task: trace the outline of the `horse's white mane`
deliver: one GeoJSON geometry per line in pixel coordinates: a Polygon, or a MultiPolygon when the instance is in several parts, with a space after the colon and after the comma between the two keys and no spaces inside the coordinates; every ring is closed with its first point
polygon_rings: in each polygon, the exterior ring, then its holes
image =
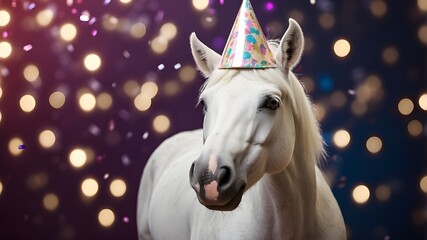
{"type": "MultiPolygon", "coordinates": [[[[291,103],[292,111],[294,115],[296,131],[296,139],[294,152],[294,156],[318,164],[324,159],[325,153],[319,126],[314,114],[311,102],[306,95],[302,85],[291,71],[286,75],[278,68],[270,68],[268,69],[217,69],[202,86],[200,92],[210,88],[220,83],[226,83],[238,74],[242,74],[248,78],[267,81],[276,84],[285,95],[291,103]]],[[[279,45],[279,40],[269,40],[268,44],[274,55],[276,53],[279,45]]]]}

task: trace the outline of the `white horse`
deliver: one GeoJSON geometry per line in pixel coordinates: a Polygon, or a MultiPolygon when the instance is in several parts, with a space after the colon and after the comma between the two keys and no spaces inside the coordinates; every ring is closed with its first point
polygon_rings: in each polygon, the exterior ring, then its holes
{"type": "Polygon", "coordinates": [[[144,170],[139,189],[137,216],[138,235],[140,239],[231,239],[308,239],[333,240],[346,238],[345,226],[338,204],[316,163],[323,153],[323,143],[311,105],[302,86],[291,70],[299,61],[303,48],[303,36],[300,26],[290,18],[288,29],[279,43],[269,42],[275,56],[278,68],[261,69],[217,69],[221,56],[201,42],[193,32],[190,38],[192,52],[199,70],[208,78],[200,94],[200,103],[205,108],[204,129],[180,133],[166,140],[153,153],[144,170]]]}

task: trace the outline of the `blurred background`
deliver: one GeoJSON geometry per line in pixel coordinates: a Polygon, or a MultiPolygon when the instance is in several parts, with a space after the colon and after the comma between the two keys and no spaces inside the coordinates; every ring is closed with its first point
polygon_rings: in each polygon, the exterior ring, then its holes
{"type": "MultiPolygon", "coordinates": [[[[0,0],[0,239],[137,239],[136,222],[136,203],[138,186],[145,163],[156,147],[165,139],[178,132],[202,127],[202,110],[196,106],[198,91],[204,80],[196,70],[190,51],[188,40],[190,33],[195,31],[204,43],[221,54],[240,5],[241,0],[83,0],[39,1],[0,0]]],[[[297,19],[305,34],[306,46],[302,60],[295,70],[315,105],[329,154],[327,163],[323,165],[342,210],[350,239],[427,239],[427,113],[427,0],[394,1],[376,0],[317,0],[314,5],[308,0],[251,0],[267,38],[280,38],[286,29],[290,17],[297,19]]]]}

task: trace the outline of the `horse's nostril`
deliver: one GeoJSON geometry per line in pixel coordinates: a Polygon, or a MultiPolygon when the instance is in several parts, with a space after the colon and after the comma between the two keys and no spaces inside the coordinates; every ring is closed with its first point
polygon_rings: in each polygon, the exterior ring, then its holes
{"type": "Polygon", "coordinates": [[[218,183],[219,187],[222,187],[229,184],[230,183],[232,179],[232,175],[230,167],[226,166],[222,166],[218,171],[219,171],[218,176],[218,183]]]}
{"type": "Polygon", "coordinates": [[[189,174],[190,182],[190,183],[194,183],[195,185],[195,180],[194,173],[195,163],[193,162],[190,168],[189,174]]]}

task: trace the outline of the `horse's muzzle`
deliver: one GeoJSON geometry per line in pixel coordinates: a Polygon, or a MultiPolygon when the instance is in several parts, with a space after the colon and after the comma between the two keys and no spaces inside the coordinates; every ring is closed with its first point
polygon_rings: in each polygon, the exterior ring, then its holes
{"type": "Polygon", "coordinates": [[[209,161],[207,161],[201,157],[192,164],[189,174],[190,183],[197,195],[199,202],[208,208],[213,210],[230,211],[235,209],[239,205],[246,186],[245,181],[238,181],[235,170],[233,165],[217,160],[216,156],[212,154],[209,159],[209,161]]]}

